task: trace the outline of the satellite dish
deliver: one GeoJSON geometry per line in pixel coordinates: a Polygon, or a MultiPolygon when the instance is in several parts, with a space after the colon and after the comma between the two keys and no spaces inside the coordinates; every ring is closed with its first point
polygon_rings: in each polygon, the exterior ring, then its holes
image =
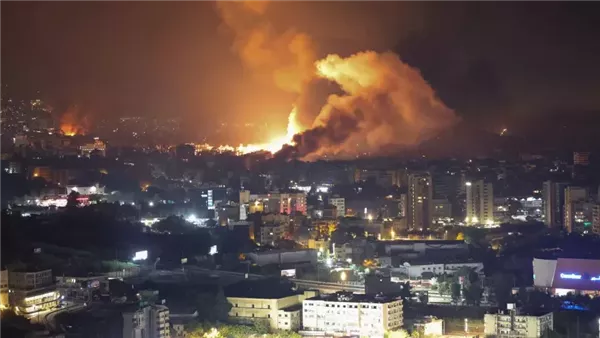
{"type": "Polygon", "coordinates": [[[405,262],[404,261],[403,266],[408,268],[408,267],[412,266],[407,262],[405,262]]]}

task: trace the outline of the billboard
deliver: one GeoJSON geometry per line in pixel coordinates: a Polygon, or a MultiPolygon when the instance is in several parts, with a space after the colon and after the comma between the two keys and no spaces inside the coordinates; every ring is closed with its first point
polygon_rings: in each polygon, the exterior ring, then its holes
{"type": "Polygon", "coordinates": [[[296,269],[286,269],[281,271],[281,277],[296,278],[296,269]]]}
{"type": "Polygon", "coordinates": [[[146,250],[142,251],[139,251],[135,253],[135,255],[132,260],[135,261],[146,260],[148,257],[148,251],[146,250]]]}

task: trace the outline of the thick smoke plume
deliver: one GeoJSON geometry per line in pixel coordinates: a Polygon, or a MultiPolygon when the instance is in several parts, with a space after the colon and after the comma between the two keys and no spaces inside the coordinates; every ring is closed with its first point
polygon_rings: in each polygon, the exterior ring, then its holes
{"type": "Polygon", "coordinates": [[[268,76],[280,88],[288,92],[299,93],[303,90],[304,85],[314,77],[315,68],[314,63],[316,59],[313,42],[310,37],[293,29],[289,29],[282,33],[278,33],[266,16],[268,1],[245,1],[241,2],[229,1],[217,1],[217,7],[225,25],[234,33],[234,40],[233,49],[240,57],[246,66],[257,76],[268,76]]]}
{"type": "Polygon", "coordinates": [[[217,5],[224,22],[235,34],[234,48],[246,66],[257,74],[268,74],[280,89],[299,94],[294,106],[295,118],[290,119],[290,126],[294,123],[299,127],[291,145],[285,147],[279,152],[280,156],[314,160],[321,158],[352,158],[363,155],[372,156],[383,155],[389,148],[413,146],[457,122],[454,112],[438,99],[434,91],[417,70],[404,63],[394,53],[361,52],[346,58],[333,54],[321,60],[317,59],[313,42],[310,37],[291,29],[279,35],[266,18],[267,2],[231,2],[219,1],[217,5]],[[321,93],[316,93],[315,87],[321,89],[324,81],[332,83],[335,88],[324,102],[313,102],[321,93]]]}
{"type": "Polygon", "coordinates": [[[317,75],[339,85],[345,94],[339,95],[331,95],[315,120],[312,129],[306,131],[299,137],[297,145],[300,155],[310,160],[326,156],[341,157],[351,157],[361,155],[380,155],[382,148],[401,147],[414,145],[451,126],[457,121],[456,115],[437,98],[433,89],[423,78],[418,70],[402,62],[397,55],[390,53],[380,54],[370,51],[356,54],[347,58],[343,58],[337,55],[330,55],[316,63],[317,75]]]}

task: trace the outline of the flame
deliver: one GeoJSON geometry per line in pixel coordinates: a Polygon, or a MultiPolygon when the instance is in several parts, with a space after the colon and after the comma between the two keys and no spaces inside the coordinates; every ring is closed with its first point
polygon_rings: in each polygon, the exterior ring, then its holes
{"type": "Polygon", "coordinates": [[[80,134],[85,134],[88,128],[86,127],[88,124],[86,117],[81,115],[80,111],[78,106],[70,106],[67,110],[61,117],[60,122],[60,129],[65,136],[74,136],[80,134]]]}
{"type": "Polygon", "coordinates": [[[71,124],[61,124],[60,128],[64,135],[67,136],[74,136],[78,134],[78,128],[75,126],[71,124]]]}
{"type": "Polygon", "coordinates": [[[267,79],[285,92],[295,94],[295,103],[288,117],[287,133],[266,143],[241,145],[237,147],[201,145],[199,149],[244,154],[261,151],[276,153],[288,145],[293,146],[282,153],[306,160],[322,158],[353,158],[362,155],[382,154],[391,147],[413,146],[455,123],[457,118],[453,110],[447,107],[436,95],[434,90],[422,76],[419,70],[403,62],[397,55],[390,52],[380,53],[368,50],[345,57],[332,53],[319,61],[315,43],[309,35],[298,31],[292,27],[281,31],[270,21],[269,1],[218,1],[217,5],[223,24],[234,37],[232,49],[237,53],[244,65],[253,75],[267,79]],[[318,85],[326,81],[337,86],[342,92],[331,92],[327,99],[313,97],[318,85]]]}
{"type": "Polygon", "coordinates": [[[294,145],[293,139],[295,135],[303,131],[296,120],[297,110],[294,106],[288,117],[287,133],[283,136],[277,137],[267,143],[249,144],[241,144],[236,147],[229,145],[223,145],[215,146],[208,144],[202,144],[196,145],[196,152],[212,151],[219,153],[234,153],[239,155],[243,155],[258,152],[265,152],[275,153],[282,149],[285,145],[294,145]]]}

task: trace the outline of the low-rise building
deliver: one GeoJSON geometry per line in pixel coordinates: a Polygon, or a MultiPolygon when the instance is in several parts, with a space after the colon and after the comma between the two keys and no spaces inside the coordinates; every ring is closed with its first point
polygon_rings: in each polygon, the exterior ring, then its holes
{"type": "Polygon", "coordinates": [[[9,292],[8,283],[8,270],[1,270],[0,273],[0,309],[5,309],[9,307],[8,290],[9,292]]]}
{"type": "Polygon", "coordinates": [[[493,336],[499,338],[519,337],[528,338],[536,338],[543,337],[549,331],[553,329],[553,312],[546,312],[534,314],[521,313],[513,304],[508,304],[507,311],[500,311],[494,314],[486,314],[484,317],[484,331],[486,336],[493,336]]]}
{"type": "Polygon", "coordinates": [[[393,272],[406,274],[410,278],[421,278],[424,273],[430,273],[434,275],[444,275],[442,274],[452,275],[462,268],[467,268],[472,269],[479,274],[483,274],[484,265],[480,262],[470,262],[468,261],[462,262],[445,263],[439,263],[417,264],[405,263],[391,269],[393,272]]]}
{"type": "Polygon", "coordinates": [[[250,324],[262,321],[270,326],[270,328],[276,330],[296,330],[300,327],[302,307],[301,308],[302,301],[316,295],[316,291],[307,291],[303,293],[298,293],[284,286],[276,285],[272,285],[268,282],[258,281],[245,281],[229,286],[225,291],[227,299],[232,306],[229,315],[229,319],[234,322],[250,324]]]}
{"type": "Polygon", "coordinates": [[[339,334],[356,335],[372,337],[383,337],[386,332],[399,329],[403,324],[403,313],[402,300],[398,298],[391,298],[378,295],[372,296],[355,294],[344,292],[339,292],[335,294],[318,296],[303,301],[303,326],[305,331],[321,332],[327,334],[339,334]]]}
{"type": "Polygon", "coordinates": [[[31,315],[40,311],[55,308],[58,304],[59,296],[54,279],[52,274],[52,270],[27,271],[22,271],[18,270],[14,271],[9,270],[8,274],[9,302],[10,306],[19,314],[26,315],[31,315]]]}
{"type": "Polygon", "coordinates": [[[255,264],[262,266],[272,264],[308,264],[315,265],[317,262],[317,251],[313,249],[294,249],[290,250],[273,250],[258,252],[251,252],[246,254],[247,258],[255,264]]]}

